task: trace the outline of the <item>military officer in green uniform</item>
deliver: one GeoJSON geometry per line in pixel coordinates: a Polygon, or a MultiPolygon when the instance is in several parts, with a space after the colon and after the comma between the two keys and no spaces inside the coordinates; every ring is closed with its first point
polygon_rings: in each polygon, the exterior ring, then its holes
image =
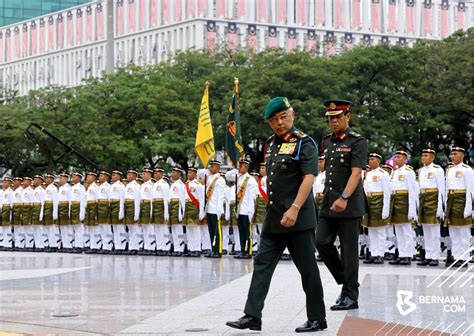
{"type": "Polygon", "coordinates": [[[254,260],[254,271],[244,311],[245,315],[237,321],[227,322],[228,326],[239,329],[261,330],[261,317],[264,301],[269,289],[271,278],[280,256],[287,247],[300,274],[306,295],[306,309],[308,321],[294,331],[299,332],[306,332],[327,329],[322,285],[319,272],[314,253],[316,214],[312,195],[310,196],[314,179],[317,174],[317,149],[313,140],[308,136],[295,128],[293,124],[295,116],[294,112],[287,98],[281,97],[276,97],[269,102],[265,110],[264,119],[268,121],[274,133],[266,142],[265,158],[267,173],[267,191],[269,200],[263,224],[258,256],[254,260]]]}
{"type": "Polygon", "coordinates": [[[345,310],[358,308],[358,269],[359,265],[358,252],[359,227],[362,217],[366,212],[366,200],[362,185],[361,174],[366,165],[367,155],[367,143],[363,137],[350,129],[349,122],[351,115],[350,108],[351,102],[343,100],[329,100],[325,103],[328,122],[332,132],[323,138],[322,149],[325,156],[325,168],[326,174],[324,194],[319,213],[319,220],[316,235],[316,246],[319,254],[338,284],[342,284],[342,293],[331,310],[345,310]],[[334,243],[338,233],[342,247],[342,255],[341,257],[334,243]]]}

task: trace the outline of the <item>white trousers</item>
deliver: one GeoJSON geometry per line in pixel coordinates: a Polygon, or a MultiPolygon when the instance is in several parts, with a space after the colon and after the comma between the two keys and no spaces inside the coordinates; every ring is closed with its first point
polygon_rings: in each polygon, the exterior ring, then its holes
{"type": "Polygon", "coordinates": [[[262,224],[252,224],[253,236],[252,235],[253,241],[253,249],[252,247],[253,252],[257,252],[260,240],[260,235],[262,224]]]}
{"type": "Polygon", "coordinates": [[[101,238],[102,245],[102,249],[104,250],[111,251],[113,248],[113,238],[112,225],[110,224],[101,224],[99,225],[101,238]]]}
{"type": "MultiPolygon", "coordinates": [[[[2,226],[0,226],[0,247],[5,247],[4,238],[5,240],[4,236],[4,227],[2,226]]],[[[5,229],[5,233],[6,231],[5,229]]],[[[6,226],[5,228],[6,229],[6,226]]]]}
{"type": "Polygon", "coordinates": [[[66,225],[60,227],[62,246],[64,248],[72,248],[74,243],[74,237],[75,237],[74,233],[74,229],[72,225],[66,225]]]}
{"type": "Polygon", "coordinates": [[[374,257],[380,256],[380,257],[384,256],[385,251],[387,247],[386,248],[387,242],[387,232],[386,227],[369,227],[368,229],[368,233],[370,244],[370,248],[371,256],[374,257]]]}
{"type": "Polygon", "coordinates": [[[397,242],[399,254],[399,258],[412,257],[415,253],[415,240],[414,242],[415,233],[410,223],[405,223],[403,224],[394,224],[396,237],[397,237],[397,242]]]}
{"type": "Polygon", "coordinates": [[[142,224],[143,234],[144,250],[153,251],[156,249],[156,241],[155,228],[153,224],[142,224]]]}
{"type": "Polygon", "coordinates": [[[198,225],[188,225],[186,226],[186,230],[187,242],[188,250],[193,252],[197,251],[201,251],[201,233],[200,226],[198,225]]]}
{"type": "Polygon", "coordinates": [[[201,231],[201,249],[204,250],[210,250],[211,248],[211,244],[209,230],[206,224],[201,226],[199,226],[199,227],[201,231]]]}
{"type": "Polygon", "coordinates": [[[385,252],[392,253],[396,250],[394,249],[390,250],[389,248],[393,245],[395,244],[394,240],[395,235],[394,234],[394,230],[393,225],[388,225],[390,226],[385,227],[386,231],[386,236],[387,238],[385,252]]]}
{"type": "Polygon", "coordinates": [[[129,226],[129,250],[139,250],[141,245],[142,236],[142,229],[139,224],[134,224],[129,226]]]}
{"type": "Polygon", "coordinates": [[[113,238],[115,249],[116,250],[121,250],[121,251],[125,250],[127,241],[128,241],[127,237],[126,226],[122,224],[114,224],[113,227],[113,238]]]}
{"type": "Polygon", "coordinates": [[[183,229],[183,225],[179,224],[175,224],[177,225],[171,225],[171,232],[173,240],[174,248],[174,252],[183,252],[185,246],[183,237],[184,235],[183,229]]]}
{"type": "Polygon", "coordinates": [[[25,247],[28,248],[33,248],[35,242],[34,229],[33,225],[26,225],[28,226],[23,226],[23,228],[25,235],[25,247]]]}
{"type": "Polygon", "coordinates": [[[101,229],[100,225],[94,225],[92,226],[87,226],[86,228],[89,241],[89,247],[92,249],[98,250],[102,248],[102,236],[101,229]]]}
{"type": "Polygon", "coordinates": [[[471,235],[470,230],[470,226],[449,226],[449,235],[451,239],[452,247],[451,246],[452,255],[454,259],[467,260],[470,256],[470,252],[466,252],[470,247],[470,239],[471,235]]]}
{"type": "Polygon", "coordinates": [[[237,225],[234,225],[233,228],[234,246],[234,251],[240,252],[241,250],[240,239],[239,230],[237,225]]]}
{"type": "Polygon", "coordinates": [[[3,242],[0,246],[8,248],[12,248],[13,246],[14,239],[13,238],[12,226],[10,225],[6,226],[2,226],[3,238],[3,242]]]}
{"type": "Polygon", "coordinates": [[[441,248],[440,247],[440,226],[431,224],[422,224],[424,241],[425,257],[427,259],[431,259],[438,260],[440,257],[441,248]]]}
{"type": "Polygon", "coordinates": [[[230,237],[229,229],[230,227],[226,225],[227,226],[221,226],[222,231],[223,249],[226,250],[227,250],[229,245],[230,237]]]}
{"type": "Polygon", "coordinates": [[[32,225],[34,237],[34,242],[35,248],[39,248],[41,249],[45,247],[45,240],[44,226],[42,225],[32,225]]]}
{"type": "Polygon", "coordinates": [[[156,249],[166,251],[170,249],[170,244],[166,245],[170,240],[169,234],[170,234],[169,230],[169,226],[165,224],[154,224],[154,227],[156,239],[156,249]]]}
{"type": "Polygon", "coordinates": [[[75,224],[74,226],[73,224],[74,236],[74,248],[83,248],[84,246],[84,232],[85,232],[83,224],[75,224]]]}
{"type": "Polygon", "coordinates": [[[47,235],[48,239],[48,246],[52,248],[58,248],[61,242],[61,240],[59,228],[57,225],[47,225],[43,227],[46,235],[47,235]]]}
{"type": "Polygon", "coordinates": [[[24,227],[19,225],[14,225],[14,237],[15,247],[18,248],[25,248],[25,243],[26,239],[25,234],[24,227]]]}

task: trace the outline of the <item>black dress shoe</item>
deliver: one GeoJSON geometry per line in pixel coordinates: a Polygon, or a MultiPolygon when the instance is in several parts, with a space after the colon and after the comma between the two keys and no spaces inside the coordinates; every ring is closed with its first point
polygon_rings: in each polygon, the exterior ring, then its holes
{"type": "Polygon", "coordinates": [[[384,255],[383,259],[386,260],[394,260],[394,253],[386,252],[384,255]]]}
{"type": "Polygon", "coordinates": [[[127,253],[130,255],[137,255],[138,253],[138,251],[136,250],[131,250],[127,253]]]}
{"type": "Polygon", "coordinates": [[[223,250],[222,251],[222,255],[227,255],[228,253],[229,252],[225,249],[223,250]]]}
{"type": "Polygon", "coordinates": [[[390,265],[399,265],[402,259],[403,258],[398,258],[394,259],[390,261],[389,262],[390,265]]]}
{"type": "Polygon", "coordinates": [[[221,255],[219,253],[215,253],[213,252],[208,255],[205,256],[208,258],[221,258],[221,255]]]}
{"type": "Polygon", "coordinates": [[[238,329],[248,329],[256,331],[261,331],[261,328],[262,322],[260,318],[256,318],[247,314],[242,317],[236,321],[230,321],[226,322],[226,325],[233,328],[238,329]]]}
{"type": "Polygon", "coordinates": [[[97,254],[99,250],[97,249],[90,249],[84,252],[86,254],[97,254]]]}
{"type": "Polygon", "coordinates": [[[199,258],[201,256],[201,252],[197,251],[193,251],[189,253],[188,256],[188,257],[199,258]]]}
{"type": "Polygon", "coordinates": [[[319,253],[316,257],[316,261],[322,261],[324,260],[320,257],[319,253]]]}
{"type": "Polygon", "coordinates": [[[429,266],[433,266],[435,267],[439,265],[439,261],[434,259],[432,259],[431,261],[430,259],[429,266]]]}
{"type": "Polygon", "coordinates": [[[178,252],[174,252],[173,255],[175,257],[182,257],[183,256],[183,252],[182,252],[176,251],[178,252]]]}
{"type": "Polygon", "coordinates": [[[418,266],[425,266],[429,265],[429,264],[431,261],[431,259],[426,259],[424,260],[423,260],[417,263],[418,266]]]}
{"type": "Polygon", "coordinates": [[[403,257],[405,258],[401,258],[401,261],[400,259],[399,265],[411,265],[411,263],[412,259],[409,257],[403,257]]]}
{"type": "Polygon", "coordinates": [[[240,251],[233,251],[229,253],[229,255],[234,256],[240,254],[240,251]]]}
{"type": "Polygon", "coordinates": [[[375,257],[375,258],[372,263],[375,264],[384,264],[384,260],[382,256],[379,256],[375,257]]]}
{"type": "Polygon", "coordinates": [[[296,333],[311,332],[327,329],[327,322],[325,318],[321,318],[323,319],[312,321],[307,321],[302,325],[296,328],[295,331],[296,333]]]}
{"type": "Polygon", "coordinates": [[[363,261],[364,264],[372,264],[374,262],[375,258],[376,257],[371,257],[368,259],[363,261]]]}
{"type": "Polygon", "coordinates": [[[331,310],[336,311],[349,310],[354,309],[358,309],[358,302],[354,300],[353,300],[346,295],[341,298],[341,299],[337,304],[330,307],[331,310]]]}
{"type": "Polygon", "coordinates": [[[167,256],[168,254],[168,252],[166,251],[161,250],[157,252],[157,255],[160,256],[167,256]]]}
{"type": "Polygon", "coordinates": [[[461,260],[457,261],[456,263],[454,263],[453,267],[458,267],[456,268],[462,267],[466,267],[468,266],[465,260],[461,260]]]}

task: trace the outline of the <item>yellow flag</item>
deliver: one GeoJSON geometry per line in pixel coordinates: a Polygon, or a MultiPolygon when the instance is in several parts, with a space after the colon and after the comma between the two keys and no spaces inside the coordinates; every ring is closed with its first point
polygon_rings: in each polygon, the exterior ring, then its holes
{"type": "Polygon", "coordinates": [[[207,166],[208,162],[215,154],[214,142],[209,103],[208,83],[206,83],[205,89],[202,97],[200,111],[198,121],[198,126],[196,136],[195,147],[197,154],[205,168],[207,166]]]}

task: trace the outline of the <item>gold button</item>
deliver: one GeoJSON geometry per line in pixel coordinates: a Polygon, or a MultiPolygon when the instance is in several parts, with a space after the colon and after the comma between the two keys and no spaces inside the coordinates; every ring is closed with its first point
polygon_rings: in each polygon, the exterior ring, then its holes
{"type": "Polygon", "coordinates": [[[269,194],[272,195],[273,193],[271,190],[269,194]]]}
{"type": "Polygon", "coordinates": [[[328,188],[331,190],[334,188],[330,187],[328,188]]]}
{"type": "Polygon", "coordinates": [[[329,183],[333,182],[331,181],[333,180],[329,180],[329,183]]]}
{"type": "Polygon", "coordinates": [[[270,201],[269,204],[273,204],[273,201],[270,201]]]}
{"type": "Polygon", "coordinates": [[[281,145],[277,145],[277,148],[280,148],[281,145]]]}
{"type": "Polygon", "coordinates": [[[333,166],[334,165],[330,165],[331,169],[333,166]]]}
{"type": "Polygon", "coordinates": [[[273,166],[276,164],[273,162],[272,165],[273,166]]]}
{"type": "Polygon", "coordinates": [[[285,159],[282,159],[282,162],[285,162],[285,159]]]}
{"type": "Polygon", "coordinates": [[[331,152],[334,153],[334,150],[331,152]]]}
{"type": "Polygon", "coordinates": [[[332,161],[333,160],[332,156],[330,160],[332,161]]]}
{"type": "Polygon", "coordinates": [[[272,182],[270,180],[269,185],[272,185],[272,182]]]}
{"type": "Polygon", "coordinates": [[[278,154],[274,154],[275,158],[277,155],[278,154]]]}
{"type": "Polygon", "coordinates": [[[271,175],[274,175],[274,172],[271,172],[271,175]]]}
{"type": "Polygon", "coordinates": [[[332,172],[330,172],[329,175],[332,175],[332,172]]]}

